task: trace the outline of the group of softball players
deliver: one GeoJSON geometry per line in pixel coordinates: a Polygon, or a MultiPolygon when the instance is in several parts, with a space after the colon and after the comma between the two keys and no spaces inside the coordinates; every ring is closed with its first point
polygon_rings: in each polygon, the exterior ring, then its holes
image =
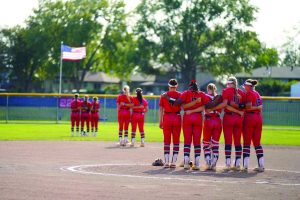
{"type": "Polygon", "coordinates": [[[217,89],[215,85],[211,83],[207,86],[207,93],[200,91],[195,80],[191,81],[187,90],[181,93],[177,91],[178,84],[175,79],[171,79],[168,84],[169,91],[161,95],[159,104],[160,108],[160,121],[159,126],[163,129],[164,137],[164,168],[175,168],[179,149],[181,128],[183,129],[184,143],[184,150],[183,167],[186,169],[200,170],[201,138],[203,131],[203,138],[202,142],[206,169],[216,170],[217,162],[219,158],[219,141],[223,128],[225,143],[225,155],[226,165],[225,170],[242,170],[247,171],[249,166],[250,149],[251,141],[255,149],[258,162],[258,167],[253,170],[260,172],[264,172],[264,158],[263,149],[260,143],[262,131],[262,100],[258,92],[255,90],[256,80],[247,79],[243,84],[244,91],[238,88],[238,83],[236,77],[231,77],[227,80],[226,87],[222,92],[222,96],[217,104],[212,107],[206,106],[217,97],[217,89]],[[192,141],[194,148],[194,161],[191,167],[190,151],[192,141]],[[231,158],[232,144],[234,144],[235,150],[235,159],[233,165],[231,165],[231,158]],[[173,152],[171,157],[170,151],[171,141],[173,142],[173,152]],[[240,142],[243,135],[243,148],[240,142]],[[181,109],[184,112],[182,120],[181,109]],[[222,118],[222,110],[224,114],[222,118]]]}
{"type": "Polygon", "coordinates": [[[81,131],[80,135],[82,136],[89,136],[90,132],[90,126],[91,124],[91,129],[92,135],[96,137],[98,132],[98,128],[99,114],[100,104],[97,97],[93,97],[93,101],[91,102],[89,101],[89,97],[85,94],[84,99],[82,102],[79,98],[79,94],[75,94],[74,97],[73,101],[71,103],[71,117],[70,115],[71,121],[71,133],[73,137],[74,135],[74,127],[76,124],[76,136],[78,136],[79,134],[79,125],[81,125],[81,131]],[[85,127],[86,125],[86,129],[85,131],[85,127]]]}

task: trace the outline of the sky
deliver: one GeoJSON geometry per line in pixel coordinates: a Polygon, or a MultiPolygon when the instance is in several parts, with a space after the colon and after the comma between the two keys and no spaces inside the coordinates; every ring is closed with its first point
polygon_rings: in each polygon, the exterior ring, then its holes
{"type": "MultiPolygon", "coordinates": [[[[256,15],[256,20],[253,24],[253,29],[258,33],[259,39],[267,45],[267,47],[272,47],[277,48],[281,46],[288,41],[288,37],[293,38],[300,44],[300,34],[297,35],[295,28],[297,26],[300,32],[300,14],[299,10],[300,6],[300,0],[250,0],[251,3],[260,9],[256,15]]],[[[10,27],[14,26],[18,24],[24,24],[25,19],[31,14],[33,8],[38,6],[38,0],[0,0],[0,27],[10,27]]],[[[124,0],[127,5],[127,11],[131,10],[138,4],[139,0],[124,0]]]]}

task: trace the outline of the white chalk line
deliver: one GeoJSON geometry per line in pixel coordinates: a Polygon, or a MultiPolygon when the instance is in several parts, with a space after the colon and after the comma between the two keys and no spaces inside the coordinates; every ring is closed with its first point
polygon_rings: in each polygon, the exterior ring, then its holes
{"type": "MultiPolygon", "coordinates": [[[[276,183],[263,180],[256,180],[255,182],[247,181],[237,181],[231,180],[233,181],[219,180],[206,180],[202,179],[186,178],[171,177],[151,176],[134,175],[126,174],[121,174],[107,173],[99,172],[85,171],[86,168],[93,167],[114,166],[149,166],[149,164],[119,164],[113,163],[115,164],[105,164],[83,165],[71,166],[65,167],[61,167],[60,170],[65,171],[69,171],[75,173],[91,175],[95,175],[108,176],[117,177],[138,178],[144,179],[161,180],[168,180],[187,181],[200,182],[219,183],[238,184],[240,183],[245,184],[249,183],[256,184],[268,184],[286,186],[300,186],[300,183],[276,183]]],[[[281,170],[279,169],[268,169],[265,171],[273,171],[278,172],[293,173],[300,174],[300,171],[281,170]]],[[[201,172],[192,172],[190,173],[197,174],[221,174],[226,175],[229,173],[211,172],[199,171],[201,172]]]]}

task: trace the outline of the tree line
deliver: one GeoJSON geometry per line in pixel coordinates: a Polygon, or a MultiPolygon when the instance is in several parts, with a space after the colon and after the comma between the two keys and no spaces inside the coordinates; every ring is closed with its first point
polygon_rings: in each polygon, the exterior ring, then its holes
{"type": "MultiPolygon", "coordinates": [[[[7,74],[14,87],[9,91],[26,92],[42,90],[41,83],[45,80],[58,80],[60,56],[60,47],[61,41],[71,46],[87,46],[87,58],[77,62],[64,62],[63,75],[73,82],[74,88],[78,89],[82,88],[84,76],[89,71],[101,71],[112,74],[122,80],[128,80],[133,71],[141,72],[147,74],[164,74],[168,73],[181,74],[181,80],[190,80],[195,78],[196,70],[211,72],[215,75],[226,75],[241,72],[248,72],[255,68],[263,66],[273,66],[278,64],[279,56],[276,49],[266,47],[258,38],[257,34],[252,29],[252,24],[255,20],[254,15],[258,9],[245,0],[142,0],[133,12],[126,13],[124,0],[70,0],[66,1],[40,0],[39,5],[27,19],[25,25],[1,29],[0,34],[0,74],[7,74]]],[[[295,63],[295,53],[290,51],[284,59],[289,65],[295,63]]]]}

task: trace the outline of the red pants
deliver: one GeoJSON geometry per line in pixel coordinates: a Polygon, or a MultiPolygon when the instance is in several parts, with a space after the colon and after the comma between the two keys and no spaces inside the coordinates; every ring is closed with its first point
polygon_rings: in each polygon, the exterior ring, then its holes
{"type": "MultiPolygon", "coordinates": [[[[243,132],[243,137],[244,143],[243,154],[243,158],[250,157],[250,152],[251,140],[255,148],[258,161],[264,154],[263,149],[260,142],[261,141],[262,129],[262,117],[261,113],[258,113],[255,112],[251,113],[245,113],[244,125],[243,132]]],[[[260,166],[260,163],[257,164],[260,166]]]]}
{"type": "Polygon", "coordinates": [[[190,151],[191,143],[193,140],[194,147],[195,157],[200,156],[201,152],[201,144],[202,124],[202,113],[193,113],[189,115],[185,114],[184,113],[183,122],[184,144],[184,156],[188,156],[190,155],[190,151]]]}
{"type": "Polygon", "coordinates": [[[172,137],[173,145],[173,154],[178,154],[179,150],[180,136],[182,120],[180,114],[172,113],[165,113],[163,117],[163,123],[164,143],[164,154],[168,154],[170,153],[170,149],[171,139],[172,137]]]}
{"type": "Polygon", "coordinates": [[[218,156],[219,152],[219,140],[221,135],[222,129],[222,122],[219,116],[220,115],[206,115],[205,118],[204,122],[203,135],[203,147],[205,155],[210,155],[211,149],[212,149],[214,155],[217,156],[218,156]]]}
{"type": "Polygon", "coordinates": [[[80,120],[80,116],[79,112],[75,113],[71,113],[70,117],[71,119],[71,125],[73,128],[76,123],[76,127],[79,127],[80,120]]]}
{"type": "Polygon", "coordinates": [[[119,137],[122,137],[122,133],[124,129],[125,135],[126,137],[128,134],[128,129],[130,121],[130,110],[128,109],[120,109],[118,113],[119,130],[119,137]]]}
{"type": "Polygon", "coordinates": [[[252,141],[254,146],[258,146],[262,145],[260,143],[262,131],[262,117],[260,113],[245,113],[244,126],[243,131],[243,135],[244,145],[250,146],[252,141]]]}
{"type": "Polygon", "coordinates": [[[90,113],[82,113],[81,116],[81,131],[85,130],[84,129],[85,122],[86,122],[87,132],[89,132],[90,125],[90,121],[91,117],[90,113]]]}
{"type": "Polygon", "coordinates": [[[242,132],[243,124],[244,117],[239,115],[240,114],[232,113],[226,113],[224,114],[223,123],[223,128],[225,143],[225,154],[226,158],[230,158],[231,157],[232,139],[233,137],[235,147],[236,159],[240,158],[242,153],[241,140],[241,136],[242,132]]]}
{"type": "Polygon", "coordinates": [[[98,130],[98,125],[99,117],[99,113],[91,113],[91,125],[92,129],[95,128],[95,130],[98,130]]]}
{"type": "Polygon", "coordinates": [[[140,113],[134,112],[132,114],[131,122],[132,130],[131,137],[134,138],[135,138],[137,126],[138,126],[140,134],[141,134],[141,138],[144,138],[144,113],[140,113]]]}

